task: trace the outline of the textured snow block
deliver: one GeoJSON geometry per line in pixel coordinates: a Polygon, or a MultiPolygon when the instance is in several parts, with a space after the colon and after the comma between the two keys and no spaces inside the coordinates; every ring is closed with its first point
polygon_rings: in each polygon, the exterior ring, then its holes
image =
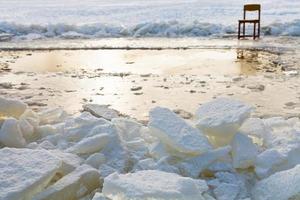
{"type": "Polygon", "coordinates": [[[3,200],[31,200],[34,195],[44,189],[49,183],[55,175],[55,174],[60,172],[62,161],[48,152],[44,150],[18,149],[10,148],[4,148],[0,150],[0,158],[0,199],[3,200]]]}
{"type": "Polygon", "coordinates": [[[299,199],[300,197],[300,165],[297,165],[297,166],[291,169],[284,171],[279,172],[274,174],[269,177],[258,182],[256,184],[252,192],[254,200],[274,200],[274,199],[278,200],[299,199]]]}
{"type": "Polygon", "coordinates": [[[97,193],[99,192],[95,193],[95,194],[92,200],[110,200],[106,197],[101,193],[97,193]]]}
{"type": "Polygon", "coordinates": [[[179,171],[176,167],[171,165],[167,162],[167,158],[165,159],[163,158],[156,162],[155,160],[151,158],[146,158],[148,159],[140,160],[134,167],[134,172],[144,170],[157,170],[172,173],[179,173],[179,171]]]}
{"type": "Polygon", "coordinates": [[[143,159],[148,152],[147,144],[144,139],[143,136],[143,132],[145,127],[141,124],[131,119],[120,118],[116,118],[112,120],[113,125],[114,124],[118,131],[117,131],[121,141],[123,145],[127,148],[131,155],[135,160],[138,160],[143,159]]]}
{"type": "Polygon", "coordinates": [[[149,147],[149,153],[153,158],[158,159],[169,156],[169,154],[166,149],[162,142],[158,142],[151,144],[149,147]]]}
{"type": "Polygon", "coordinates": [[[236,168],[247,168],[254,165],[254,161],[255,161],[258,154],[258,150],[256,146],[252,141],[252,139],[245,135],[240,133],[237,133],[234,137],[231,144],[232,148],[233,167],[236,168]]]}
{"type": "Polygon", "coordinates": [[[109,120],[113,120],[111,119],[115,118],[119,117],[119,113],[115,110],[107,107],[109,106],[107,105],[90,104],[86,104],[84,105],[83,106],[83,110],[87,112],[89,112],[96,117],[101,118],[102,118],[109,120]]]}
{"type": "Polygon", "coordinates": [[[191,126],[186,122],[169,109],[160,107],[156,107],[150,111],[150,120],[148,126],[151,130],[152,134],[158,138],[164,143],[175,150],[179,152],[196,155],[206,152],[212,148],[208,140],[200,131],[195,128],[191,126]]]}
{"type": "Polygon", "coordinates": [[[176,174],[163,172],[154,170],[146,170],[134,173],[128,174],[120,174],[114,173],[104,179],[103,191],[102,191],[104,195],[112,199],[121,199],[126,200],[133,199],[137,199],[141,200],[145,199],[170,200],[168,199],[179,200],[203,200],[202,193],[208,190],[208,186],[207,186],[205,181],[201,180],[197,180],[185,177],[182,177],[176,174]]]}
{"type": "Polygon", "coordinates": [[[285,157],[275,149],[267,149],[267,150],[258,155],[256,160],[255,163],[255,171],[258,177],[260,178],[264,178],[278,171],[278,167],[284,163],[282,162],[287,162],[287,158],[285,157]]]}
{"type": "Polygon", "coordinates": [[[86,159],[85,163],[97,169],[98,169],[100,165],[105,163],[106,161],[105,155],[101,153],[95,153],[93,154],[86,159]]]}
{"type": "Polygon", "coordinates": [[[94,153],[101,150],[102,149],[107,145],[110,139],[109,135],[105,133],[101,134],[99,134],[94,136],[85,138],[80,141],[73,146],[66,150],[68,152],[78,154],[89,154],[94,153]]]}
{"type": "Polygon", "coordinates": [[[100,181],[100,175],[98,171],[91,167],[87,165],[82,165],[69,174],[65,176],[52,185],[42,192],[36,195],[32,200],[47,200],[70,199],[78,199],[88,194],[100,186],[101,182],[100,181]]]}
{"type": "Polygon", "coordinates": [[[24,113],[24,112],[27,108],[27,104],[24,103],[20,101],[11,99],[7,99],[0,97],[0,117],[1,115],[4,116],[13,117],[17,118],[24,113]]]}
{"type": "Polygon", "coordinates": [[[26,120],[35,128],[37,128],[39,125],[40,121],[39,117],[37,113],[30,109],[26,109],[24,113],[18,118],[21,120],[26,120]]]}
{"type": "Polygon", "coordinates": [[[215,195],[217,200],[234,200],[237,196],[239,192],[239,186],[237,185],[226,183],[222,183],[213,191],[215,195]]]}
{"type": "Polygon", "coordinates": [[[63,121],[67,116],[66,112],[61,108],[55,108],[53,109],[48,109],[39,113],[38,114],[40,121],[41,125],[49,124],[53,124],[58,123],[63,121]]]}
{"type": "Polygon", "coordinates": [[[77,142],[84,138],[84,137],[88,137],[93,136],[100,133],[106,133],[110,134],[113,129],[110,122],[106,120],[101,118],[97,118],[87,112],[82,112],[78,117],[74,118],[70,118],[66,120],[62,128],[62,131],[64,136],[68,141],[73,142],[77,142]],[[106,130],[108,131],[103,131],[106,130]]]}
{"type": "Polygon", "coordinates": [[[206,134],[206,135],[211,136],[211,141],[217,146],[221,146],[229,144],[232,138],[237,132],[242,123],[249,117],[252,110],[252,107],[245,104],[239,101],[234,100],[225,98],[219,98],[215,100],[208,103],[204,104],[197,110],[196,115],[198,119],[196,126],[206,134]]]}
{"type": "Polygon", "coordinates": [[[263,120],[259,118],[249,118],[243,123],[239,130],[239,132],[244,134],[246,135],[255,136],[255,137],[263,139],[264,144],[269,138],[271,133],[271,128],[265,125],[263,120]]]}
{"type": "Polygon", "coordinates": [[[198,178],[201,172],[209,167],[212,163],[229,155],[231,148],[230,146],[225,146],[227,147],[223,147],[204,153],[199,156],[185,160],[183,163],[178,164],[178,167],[183,175],[188,176],[194,178],[198,178]]]}
{"type": "Polygon", "coordinates": [[[1,127],[0,132],[0,142],[6,146],[11,147],[15,147],[20,148],[25,146],[26,144],[26,142],[23,136],[20,128],[19,123],[16,119],[12,118],[9,118],[5,120],[1,127]]]}
{"type": "Polygon", "coordinates": [[[78,156],[74,154],[68,153],[63,152],[59,150],[49,150],[49,154],[50,153],[58,158],[62,161],[62,165],[60,170],[63,175],[65,175],[71,172],[78,167],[83,163],[83,159],[78,156]]]}

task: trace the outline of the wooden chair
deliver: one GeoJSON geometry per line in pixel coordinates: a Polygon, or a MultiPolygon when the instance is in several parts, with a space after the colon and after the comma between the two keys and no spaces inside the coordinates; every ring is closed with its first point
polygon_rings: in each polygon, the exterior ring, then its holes
{"type": "Polygon", "coordinates": [[[260,27],[261,9],[261,5],[259,4],[247,4],[245,5],[244,6],[244,15],[243,20],[239,20],[238,31],[238,39],[249,37],[253,37],[254,40],[260,37],[260,27]],[[254,11],[258,11],[258,19],[247,20],[246,17],[246,12],[248,11],[252,12],[254,11]],[[255,25],[254,26],[253,35],[246,35],[245,31],[245,27],[247,23],[255,25]],[[243,30],[241,35],[241,33],[241,25],[243,25],[243,30]],[[256,26],[258,26],[258,30],[256,32],[256,26]]]}

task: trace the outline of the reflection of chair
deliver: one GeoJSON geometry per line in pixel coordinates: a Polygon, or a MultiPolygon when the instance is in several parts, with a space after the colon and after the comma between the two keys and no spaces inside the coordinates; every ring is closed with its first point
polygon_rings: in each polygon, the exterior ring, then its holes
{"type": "Polygon", "coordinates": [[[259,38],[260,36],[260,25],[261,9],[261,5],[259,4],[246,4],[248,5],[244,5],[244,16],[243,20],[239,20],[238,31],[238,39],[248,37],[253,37],[253,39],[259,38]],[[248,11],[252,12],[253,11],[258,11],[258,19],[254,19],[250,20],[249,18],[247,21],[246,16],[246,12],[248,11]],[[254,26],[253,35],[246,35],[245,31],[245,27],[247,23],[253,24],[254,26]],[[241,34],[241,25],[243,25],[243,27],[242,36],[241,34]],[[258,26],[258,30],[256,32],[256,25],[258,26]]]}

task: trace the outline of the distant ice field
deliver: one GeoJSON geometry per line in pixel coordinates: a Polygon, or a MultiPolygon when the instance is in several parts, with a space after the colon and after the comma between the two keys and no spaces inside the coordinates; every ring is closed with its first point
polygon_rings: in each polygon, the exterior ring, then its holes
{"type": "MultiPolygon", "coordinates": [[[[241,18],[243,5],[250,2],[245,0],[139,0],[86,0],[82,1],[76,0],[0,0],[0,33],[5,34],[11,34],[16,39],[68,38],[93,38],[116,37],[195,37],[199,36],[218,37],[227,34],[232,34],[236,32],[237,24],[237,20],[241,18]]],[[[262,4],[262,30],[263,34],[277,36],[285,35],[290,36],[300,36],[300,0],[257,0],[254,2],[262,4]]]]}

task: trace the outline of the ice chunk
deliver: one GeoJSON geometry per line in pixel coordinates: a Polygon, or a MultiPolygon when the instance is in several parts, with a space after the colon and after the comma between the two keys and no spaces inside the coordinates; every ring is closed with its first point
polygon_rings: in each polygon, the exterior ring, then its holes
{"type": "Polygon", "coordinates": [[[253,190],[253,199],[256,200],[274,200],[274,199],[278,200],[299,199],[300,197],[300,165],[297,165],[297,166],[291,169],[284,171],[279,172],[274,174],[269,177],[258,182],[256,184],[253,190]]]}
{"type": "Polygon", "coordinates": [[[263,139],[264,144],[269,138],[270,136],[270,127],[269,127],[265,125],[263,120],[258,118],[249,118],[243,123],[239,130],[239,132],[244,134],[246,135],[255,136],[255,137],[263,139]]]}
{"type": "Polygon", "coordinates": [[[282,163],[287,161],[285,157],[275,149],[267,149],[267,150],[258,155],[258,156],[255,162],[255,171],[258,177],[263,178],[264,178],[272,174],[278,170],[277,168],[282,164],[282,163]]]}
{"type": "Polygon", "coordinates": [[[88,165],[82,165],[72,172],[65,176],[49,187],[44,191],[35,196],[32,200],[48,200],[69,199],[78,199],[88,194],[100,186],[100,176],[98,171],[88,165]]]}
{"type": "Polygon", "coordinates": [[[26,109],[24,113],[18,118],[21,120],[26,120],[35,128],[37,128],[39,126],[40,120],[38,114],[34,112],[34,111],[30,109],[26,109]]]}
{"type": "Polygon", "coordinates": [[[71,153],[82,154],[89,154],[94,153],[101,150],[102,149],[107,145],[110,139],[109,135],[105,133],[101,134],[99,134],[94,136],[85,138],[68,149],[66,151],[71,153]]]}
{"type": "MultiPolygon", "coordinates": [[[[253,174],[254,173],[240,173],[234,172],[236,173],[224,172],[219,172],[215,173],[215,176],[220,183],[224,183],[231,184],[238,186],[239,188],[238,198],[236,199],[242,199],[250,196],[250,191],[253,185],[253,181],[255,178],[253,174]]],[[[218,184],[217,187],[219,186],[218,184]]]]}
{"type": "Polygon", "coordinates": [[[148,152],[147,144],[143,138],[142,132],[143,134],[144,127],[143,125],[131,119],[120,118],[116,118],[112,120],[112,122],[116,127],[118,131],[118,134],[123,145],[127,148],[131,155],[135,160],[138,160],[143,159],[148,152]]]}
{"type": "Polygon", "coordinates": [[[133,171],[150,170],[158,170],[166,172],[175,173],[179,173],[179,171],[176,167],[169,164],[168,162],[168,158],[163,158],[156,162],[155,160],[151,158],[146,158],[148,159],[141,160],[136,164],[133,171]]]}
{"type": "Polygon", "coordinates": [[[42,125],[44,126],[40,126],[36,128],[36,134],[40,136],[41,138],[45,138],[44,137],[56,134],[57,132],[56,128],[52,125],[42,125]]]}
{"type": "Polygon", "coordinates": [[[214,193],[216,197],[217,200],[234,200],[237,196],[239,192],[239,186],[237,185],[226,183],[221,183],[215,190],[214,188],[214,193]]]}
{"type": "Polygon", "coordinates": [[[169,154],[166,149],[162,142],[157,142],[155,143],[150,145],[149,148],[149,153],[153,158],[158,159],[168,156],[169,156],[169,154]]]}
{"type": "Polygon", "coordinates": [[[74,170],[74,169],[78,167],[83,163],[83,159],[82,159],[78,156],[74,154],[68,153],[63,152],[59,150],[51,150],[48,152],[60,159],[62,162],[61,170],[60,170],[63,175],[67,174],[74,170]]]}
{"type": "Polygon", "coordinates": [[[1,127],[0,132],[0,142],[9,147],[19,147],[17,148],[24,147],[26,144],[25,138],[24,140],[19,124],[19,123],[16,119],[12,118],[7,118],[9,119],[6,119],[1,127]]]}
{"type": "Polygon", "coordinates": [[[27,141],[33,138],[34,136],[34,127],[25,119],[20,119],[19,122],[20,129],[23,136],[27,141]]]}
{"type": "Polygon", "coordinates": [[[40,119],[40,123],[43,125],[48,124],[54,124],[62,121],[67,117],[67,113],[61,108],[55,108],[53,109],[48,109],[39,113],[38,114],[40,119]]]}
{"type": "Polygon", "coordinates": [[[242,123],[249,117],[252,110],[252,107],[245,104],[239,101],[225,98],[219,98],[215,100],[208,103],[204,104],[197,110],[196,115],[198,119],[197,123],[197,127],[205,133],[206,135],[211,136],[211,141],[215,144],[213,145],[219,146],[228,145],[233,137],[237,132],[242,123]]]}
{"type": "Polygon", "coordinates": [[[100,165],[105,163],[106,161],[105,155],[101,153],[95,153],[93,154],[86,159],[85,163],[97,169],[98,169],[100,165]]]}
{"type": "Polygon", "coordinates": [[[4,148],[0,150],[0,193],[0,200],[25,199],[32,199],[33,196],[47,186],[52,179],[60,170],[62,163],[62,161],[48,152],[44,150],[18,149],[10,148],[4,148]]]}
{"type": "Polygon", "coordinates": [[[170,173],[154,170],[147,170],[134,173],[126,174],[120,174],[114,173],[104,179],[103,194],[108,197],[114,199],[149,199],[170,200],[168,199],[185,200],[187,199],[192,200],[203,200],[202,193],[208,190],[208,188],[205,181],[199,179],[197,180],[185,177],[182,177],[176,174],[170,173]]]}
{"type": "Polygon", "coordinates": [[[236,168],[247,168],[254,165],[254,161],[255,161],[258,154],[258,150],[256,146],[252,141],[252,139],[245,135],[240,133],[237,133],[234,137],[232,141],[232,148],[233,166],[236,168]]]}
{"type": "Polygon", "coordinates": [[[17,118],[24,113],[24,112],[27,108],[27,104],[24,103],[20,101],[11,99],[7,99],[0,97],[0,117],[1,115],[4,116],[13,117],[17,118]]]}
{"type": "Polygon", "coordinates": [[[229,146],[225,146],[227,147],[223,147],[213,150],[212,150],[201,155],[193,158],[190,158],[186,160],[182,163],[178,164],[178,166],[182,174],[186,176],[189,176],[194,178],[198,178],[200,174],[204,169],[208,168],[210,164],[211,164],[219,159],[221,159],[224,157],[228,156],[231,150],[231,147],[229,146]]]}
{"type": "Polygon", "coordinates": [[[97,193],[99,192],[95,193],[95,194],[92,200],[109,200],[109,199],[105,197],[102,193],[97,193]]]}
{"type": "Polygon", "coordinates": [[[69,141],[73,142],[77,142],[85,137],[88,137],[93,136],[97,134],[107,133],[109,134],[114,131],[114,130],[110,122],[106,120],[101,118],[97,118],[87,112],[82,112],[81,115],[75,118],[71,118],[67,119],[63,125],[62,130],[64,137],[69,141]]]}
{"type": "Polygon", "coordinates": [[[111,119],[119,117],[119,113],[115,110],[110,108],[109,109],[107,105],[90,104],[86,104],[82,106],[84,111],[89,112],[96,117],[101,118],[108,119],[106,120],[111,120],[111,119]]]}
{"type": "Polygon", "coordinates": [[[212,148],[206,137],[199,131],[195,128],[191,126],[186,122],[170,110],[166,108],[156,107],[150,111],[150,120],[148,125],[154,135],[171,148],[179,152],[196,155],[206,152],[212,148]]]}

